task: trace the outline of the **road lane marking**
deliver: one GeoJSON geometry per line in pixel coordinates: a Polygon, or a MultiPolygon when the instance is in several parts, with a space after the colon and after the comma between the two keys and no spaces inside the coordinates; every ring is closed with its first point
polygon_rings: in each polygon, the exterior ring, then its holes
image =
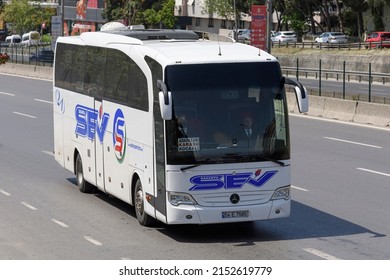
{"type": "Polygon", "coordinates": [[[52,152],[43,150],[44,151],[40,151],[43,153],[51,156],[54,156],[54,153],[52,152]]]}
{"type": "Polygon", "coordinates": [[[390,177],[390,174],[377,171],[363,168],[357,168],[357,170],[368,172],[379,175],[381,175],[385,176],[390,177]]]}
{"type": "Polygon", "coordinates": [[[1,95],[14,96],[15,96],[15,94],[4,92],[0,92],[1,95]]]}
{"type": "Polygon", "coordinates": [[[304,248],[303,250],[309,253],[324,259],[329,260],[341,260],[341,259],[329,254],[313,248],[304,248]]]}
{"type": "Polygon", "coordinates": [[[33,119],[37,118],[37,117],[30,115],[18,112],[12,112],[15,114],[30,118],[35,118],[33,119]]]}
{"type": "Polygon", "coordinates": [[[38,209],[28,203],[26,202],[21,202],[21,204],[32,210],[36,211],[38,209]]]}
{"type": "Polygon", "coordinates": [[[50,220],[57,224],[61,226],[61,227],[68,228],[69,226],[63,222],[55,219],[52,219],[50,220]]]}
{"type": "Polygon", "coordinates": [[[0,188],[0,192],[4,195],[7,196],[11,196],[11,194],[1,189],[0,188]]]}
{"type": "Polygon", "coordinates": [[[357,145],[369,147],[379,149],[383,148],[381,146],[377,146],[363,143],[351,141],[337,138],[329,137],[324,137],[325,139],[341,142],[357,145]]]}
{"type": "Polygon", "coordinates": [[[299,187],[291,185],[291,188],[302,191],[308,192],[310,190],[308,190],[304,188],[299,187]]]}
{"type": "Polygon", "coordinates": [[[34,99],[35,101],[44,103],[53,104],[53,103],[54,102],[45,100],[39,99],[34,99]]]}
{"type": "Polygon", "coordinates": [[[84,240],[85,239],[89,242],[97,246],[102,246],[103,244],[97,240],[96,240],[89,236],[84,236],[84,240]]]}

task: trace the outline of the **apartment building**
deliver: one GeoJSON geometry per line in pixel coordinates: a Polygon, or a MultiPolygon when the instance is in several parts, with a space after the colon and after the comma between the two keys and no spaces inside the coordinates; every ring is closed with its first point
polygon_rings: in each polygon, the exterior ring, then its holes
{"type": "MultiPolygon", "coordinates": [[[[235,19],[233,16],[229,18],[225,18],[217,14],[210,14],[206,11],[204,1],[202,0],[175,0],[174,15],[178,17],[178,28],[202,31],[213,33],[220,33],[221,30],[232,30],[235,25],[235,19]]],[[[238,28],[250,28],[251,17],[249,15],[241,13],[241,19],[237,19],[238,28]]]]}

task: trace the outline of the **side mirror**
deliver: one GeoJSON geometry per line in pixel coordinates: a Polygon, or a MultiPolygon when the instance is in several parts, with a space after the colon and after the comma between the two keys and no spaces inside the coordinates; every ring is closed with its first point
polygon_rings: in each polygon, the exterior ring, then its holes
{"type": "Polygon", "coordinates": [[[167,87],[163,81],[159,80],[157,82],[157,86],[160,91],[159,94],[159,102],[161,115],[163,120],[171,120],[172,118],[172,101],[171,92],[167,91],[167,87]]]}
{"type": "Polygon", "coordinates": [[[307,90],[306,89],[300,82],[284,77],[285,84],[291,85],[294,86],[295,93],[297,101],[299,111],[302,113],[308,112],[308,107],[309,107],[307,90]]]}

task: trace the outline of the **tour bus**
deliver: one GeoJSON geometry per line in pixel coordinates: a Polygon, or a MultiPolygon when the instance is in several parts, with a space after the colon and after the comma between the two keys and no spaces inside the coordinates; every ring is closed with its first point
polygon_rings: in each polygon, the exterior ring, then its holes
{"type": "Polygon", "coordinates": [[[54,125],[54,151],[56,161],[67,170],[74,173],[78,187],[81,192],[101,191],[133,205],[139,224],[148,226],[157,220],[167,224],[201,224],[243,222],[288,217],[291,205],[290,178],[291,169],[289,124],[285,85],[294,87],[300,112],[308,111],[308,97],[305,89],[300,83],[282,76],[280,65],[274,57],[260,49],[240,43],[204,40],[192,31],[178,30],[125,30],[86,32],[74,37],[59,37],[56,43],[54,69],[53,101],[54,125]],[[253,138],[241,133],[247,123],[252,124],[253,138]],[[242,120],[250,118],[249,122],[242,120]]]}
{"type": "Polygon", "coordinates": [[[30,32],[23,34],[22,37],[21,41],[22,45],[30,46],[33,45],[37,45],[39,44],[40,36],[39,32],[35,31],[30,31],[30,32]]]}

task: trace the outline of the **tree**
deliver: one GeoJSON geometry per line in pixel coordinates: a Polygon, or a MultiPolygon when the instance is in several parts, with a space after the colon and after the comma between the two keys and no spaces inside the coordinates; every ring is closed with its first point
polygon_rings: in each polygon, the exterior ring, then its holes
{"type": "Polygon", "coordinates": [[[39,30],[42,23],[46,23],[51,21],[51,16],[55,14],[55,9],[51,8],[41,7],[38,2],[33,3],[28,0],[12,0],[11,2],[3,7],[2,19],[9,23],[12,23],[12,28],[14,33],[21,34],[33,30],[39,30]]]}
{"type": "Polygon", "coordinates": [[[162,5],[162,9],[158,12],[160,16],[160,19],[162,23],[165,28],[173,28],[176,22],[176,17],[174,16],[174,12],[175,0],[166,0],[162,5]]]}
{"type": "Polygon", "coordinates": [[[345,16],[349,11],[354,15],[355,19],[355,21],[350,23],[349,28],[354,29],[355,29],[354,26],[356,26],[358,30],[356,30],[358,37],[361,37],[361,34],[363,34],[364,30],[363,16],[363,12],[367,10],[369,7],[366,0],[343,0],[343,2],[347,9],[344,12],[344,18],[346,18],[345,16]],[[357,23],[357,27],[356,25],[356,21],[357,23]]]}
{"type": "Polygon", "coordinates": [[[212,14],[214,13],[227,20],[233,20],[236,18],[238,22],[241,18],[241,13],[250,14],[252,4],[263,5],[266,3],[266,0],[227,0],[204,0],[203,12],[208,14],[212,14]],[[236,11],[236,15],[234,15],[234,11],[236,11]]]}
{"type": "Polygon", "coordinates": [[[390,5],[390,0],[367,0],[368,4],[371,9],[371,15],[372,13],[375,29],[377,31],[384,31],[385,27],[383,20],[384,12],[384,8],[386,4],[389,5],[390,5]]]}
{"type": "Polygon", "coordinates": [[[164,0],[166,1],[161,1],[154,3],[150,9],[146,9],[143,13],[144,22],[151,27],[156,27],[173,28],[177,20],[174,14],[174,10],[175,0],[164,0]]]}

